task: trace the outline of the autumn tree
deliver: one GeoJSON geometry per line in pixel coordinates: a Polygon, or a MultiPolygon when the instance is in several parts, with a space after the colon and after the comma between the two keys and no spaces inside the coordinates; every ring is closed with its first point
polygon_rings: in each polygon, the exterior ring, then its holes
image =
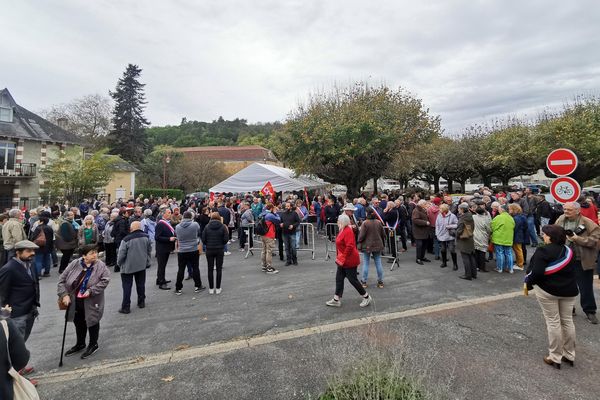
{"type": "Polygon", "coordinates": [[[431,116],[420,100],[415,98],[403,89],[393,90],[384,85],[373,87],[365,83],[358,83],[352,86],[343,88],[335,87],[331,92],[312,94],[307,102],[291,112],[283,128],[278,134],[283,160],[300,173],[313,174],[331,183],[346,185],[348,196],[355,197],[369,179],[379,177],[399,150],[422,141],[427,141],[439,134],[440,128],[439,118],[431,116]]]}

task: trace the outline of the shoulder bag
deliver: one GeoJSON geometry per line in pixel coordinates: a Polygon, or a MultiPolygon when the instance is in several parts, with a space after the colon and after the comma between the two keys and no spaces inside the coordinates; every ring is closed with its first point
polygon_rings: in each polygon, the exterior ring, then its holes
{"type": "Polygon", "coordinates": [[[39,396],[35,387],[31,382],[19,374],[13,367],[10,355],[9,340],[9,332],[7,322],[4,320],[0,321],[1,322],[7,345],[7,355],[9,363],[9,368],[8,373],[13,381],[14,400],[40,400],[39,396]]]}

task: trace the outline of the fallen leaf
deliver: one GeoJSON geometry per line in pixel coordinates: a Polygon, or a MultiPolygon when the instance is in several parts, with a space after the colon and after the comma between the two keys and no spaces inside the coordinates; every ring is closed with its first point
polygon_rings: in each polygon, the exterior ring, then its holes
{"type": "Polygon", "coordinates": [[[293,299],[295,297],[291,294],[289,294],[288,297],[289,299],[293,299]]]}
{"type": "Polygon", "coordinates": [[[188,344],[182,344],[178,346],[175,349],[175,351],[180,351],[188,348],[191,346],[188,344]]]}
{"type": "Polygon", "coordinates": [[[207,317],[203,317],[203,318],[201,319],[205,321],[209,319],[207,317]]]}
{"type": "Polygon", "coordinates": [[[174,376],[168,376],[164,378],[161,378],[162,381],[167,382],[172,382],[174,380],[174,376]]]}

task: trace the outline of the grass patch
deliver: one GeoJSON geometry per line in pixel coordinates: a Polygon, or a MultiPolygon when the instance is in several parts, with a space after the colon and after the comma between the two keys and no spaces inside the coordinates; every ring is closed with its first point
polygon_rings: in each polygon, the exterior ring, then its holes
{"type": "Polygon", "coordinates": [[[426,391],[420,383],[402,375],[398,368],[391,363],[382,363],[381,360],[370,360],[361,363],[358,367],[353,368],[345,373],[332,379],[329,383],[325,393],[318,397],[318,400],[424,400],[428,398],[426,391]]]}

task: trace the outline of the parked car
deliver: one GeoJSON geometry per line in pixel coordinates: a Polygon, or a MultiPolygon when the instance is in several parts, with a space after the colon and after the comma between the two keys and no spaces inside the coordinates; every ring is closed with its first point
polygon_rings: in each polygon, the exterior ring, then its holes
{"type": "Polygon", "coordinates": [[[377,183],[379,191],[385,191],[400,190],[401,186],[399,182],[395,180],[391,179],[379,179],[377,183]]]}

